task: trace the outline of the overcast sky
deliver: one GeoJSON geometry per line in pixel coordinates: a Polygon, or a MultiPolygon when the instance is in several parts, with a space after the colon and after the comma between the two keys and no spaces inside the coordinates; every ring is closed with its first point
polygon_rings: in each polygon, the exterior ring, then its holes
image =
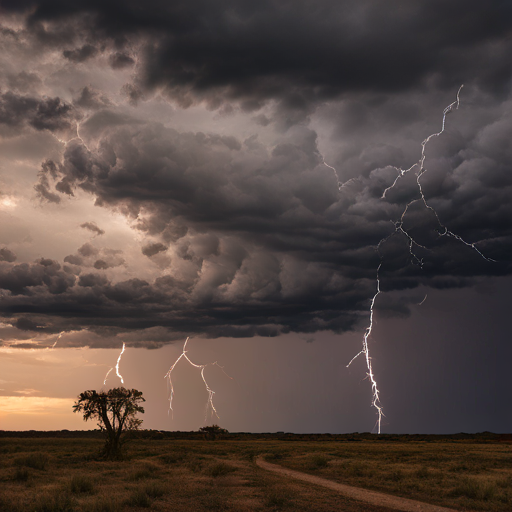
{"type": "Polygon", "coordinates": [[[197,364],[218,363],[205,369],[220,418],[211,420],[230,430],[346,432],[374,430],[377,418],[364,353],[348,369],[346,365],[361,349],[374,297],[373,327],[367,343],[384,413],[382,432],[510,431],[509,381],[512,230],[512,6],[506,1],[224,1],[7,0],[0,6],[0,429],[87,428],[71,411],[72,400],[82,390],[121,385],[114,371],[102,382],[126,343],[119,369],[127,386],[142,389],[147,399],[146,428],[195,429],[202,425],[206,394],[199,371],[182,359],[172,376],[175,388],[174,419],[168,413],[168,385],[163,378],[190,335],[188,356],[197,364]]]}

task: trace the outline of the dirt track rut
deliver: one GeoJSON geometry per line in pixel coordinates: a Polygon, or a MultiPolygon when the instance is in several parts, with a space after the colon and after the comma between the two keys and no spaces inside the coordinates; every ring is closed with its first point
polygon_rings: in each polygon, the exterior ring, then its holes
{"type": "Polygon", "coordinates": [[[374,505],[386,507],[405,512],[459,512],[454,509],[447,508],[429,504],[405,498],[398,497],[382,493],[335,482],[327,479],[304,473],[279,466],[265,461],[261,457],[256,459],[256,463],[260,468],[293,478],[301,480],[331,489],[353,499],[374,505]]]}

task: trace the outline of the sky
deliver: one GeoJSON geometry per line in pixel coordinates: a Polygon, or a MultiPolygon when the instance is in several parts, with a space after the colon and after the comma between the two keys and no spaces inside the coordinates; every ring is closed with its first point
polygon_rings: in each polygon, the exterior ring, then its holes
{"type": "Polygon", "coordinates": [[[231,431],[362,432],[379,430],[372,383],[379,389],[382,433],[511,432],[510,377],[512,350],[509,326],[512,278],[512,8],[509,1],[270,1],[122,1],[2,0],[0,7],[0,430],[42,430],[95,428],[70,410],[80,391],[124,386],[141,390],[146,398],[145,428],[192,431],[214,422],[231,431]],[[205,417],[207,394],[200,371],[182,358],[172,373],[173,411],[169,411],[170,383],[163,377],[181,354],[188,336],[187,355],[205,374],[219,418],[205,417]]]}

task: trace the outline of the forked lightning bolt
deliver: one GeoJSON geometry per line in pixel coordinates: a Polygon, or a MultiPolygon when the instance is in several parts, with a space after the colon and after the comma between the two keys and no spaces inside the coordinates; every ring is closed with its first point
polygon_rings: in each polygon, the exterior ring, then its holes
{"type": "MultiPolygon", "coordinates": [[[[444,226],[434,208],[428,204],[423,191],[420,178],[427,171],[424,166],[426,155],[426,146],[432,139],[441,135],[445,129],[446,116],[459,108],[460,102],[459,94],[463,86],[462,84],[456,94],[456,100],[446,107],[443,112],[442,125],[441,130],[428,136],[422,143],[420,159],[410,167],[406,169],[395,167],[398,173],[392,184],[384,190],[381,199],[385,199],[387,194],[398,182],[404,176],[416,168],[416,182],[421,199],[415,199],[406,205],[398,221],[394,222],[394,232],[380,240],[376,248],[380,258],[376,277],[377,289],[370,303],[369,318],[369,324],[364,333],[361,351],[354,356],[347,366],[351,365],[353,361],[361,355],[365,356],[368,377],[372,387],[372,406],[376,409],[378,418],[377,423],[378,431],[380,435],[383,410],[379,397],[380,393],[373,371],[372,362],[369,351],[368,340],[372,333],[373,327],[375,301],[381,292],[379,272],[383,261],[380,251],[381,246],[389,239],[396,234],[403,234],[408,240],[409,251],[414,263],[423,266],[423,259],[418,257],[413,248],[427,248],[417,242],[403,227],[405,217],[411,205],[417,201],[421,200],[426,208],[433,213],[441,230],[438,232],[439,236],[448,236],[453,238],[476,251],[486,261],[496,261],[487,257],[476,247],[475,243],[468,242],[444,226]]],[[[344,183],[340,182],[336,169],[327,164],[324,159],[323,164],[332,169],[338,182],[339,190],[358,178],[353,178],[344,183]]],[[[426,299],[427,295],[418,305],[422,305],[426,299]]]]}
{"type": "Polygon", "coordinates": [[[207,419],[209,410],[211,410],[211,416],[215,416],[219,418],[213,402],[213,397],[215,393],[209,386],[206,380],[204,373],[205,368],[210,365],[215,365],[222,369],[227,377],[231,378],[217,362],[200,365],[195,363],[188,357],[186,347],[190,337],[187,337],[183,347],[182,352],[170,368],[164,377],[164,378],[168,379],[170,389],[169,404],[169,409],[173,416],[174,411],[172,406],[174,397],[174,389],[172,379],[172,372],[180,360],[184,358],[188,361],[191,366],[200,369],[200,373],[207,392],[207,400],[205,408],[205,423],[207,419]]]}
{"type": "Polygon", "coordinates": [[[122,376],[119,371],[119,365],[123,354],[125,350],[125,344],[123,341],[123,346],[121,351],[118,357],[115,367],[110,368],[107,373],[104,380],[103,384],[105,385],[109,375],[114,369],[115,368],[116,372],[116,374],[119,378],[120,379],[122,384],[124,384],[124,381],[122,376]]]}

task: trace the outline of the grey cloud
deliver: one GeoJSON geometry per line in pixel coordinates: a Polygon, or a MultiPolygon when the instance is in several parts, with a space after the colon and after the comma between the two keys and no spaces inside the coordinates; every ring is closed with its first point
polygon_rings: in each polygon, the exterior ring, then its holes
{"type": "Polygon", "coordinates": [[[72,106],[62,101],[59,97],[51,98],[37,98],[18,95],[10,91],[0,94],[0,124],[4,124],[11,128],[20,128],[24,125],[27,124],[38,130],[48,130],[52,131],[68,129],[72,126],[75,117],[75,113],[72,106]]]}
{"type": "Polygon", "coordinates": [[[102,109],[108,107],[112,105],[112,103],[107,96],[103,94],[99,91],[90,86],[85,86],[80,92],[79,96],[74,100],[74,104],[82,108],[94,110],[102,109]]]}
{"type": "MultiPolygon", "coordinates": [[[[509,60],[511,45],[508,36],[512,14],[509,4],[498,0],[485,3],[457,0],[450,2],[421,0],[407,6],[397,0],[385,5],[375,0],[333,2],[322,0],[314,3],[300,2],[291,9],[271,0],[252,3],[245,0],[231,0],[218,4],[204,1],[164,3],[159,0],[148,0],[142,12],[137,1],[92,3],[83,1],[64,6],[60,0],[33,0],[5,6],[6,12],[30,12],[26,19],[27,25],[44,44],[64,42],[73,35],[45,29],[42,22],[56,24],[65,20],[71,28],[94,40],[117,46],[118,55],[127,55],[123,46],[129,41],[143,42],[144,48],[138,57],[140,61],[136,82],[126,89],[134,103],[140,98],[138,91],[163,88],[167,94],[184,107],[203,100],[212,108],[221,108],[224,104],[237,101],[245,111],[257,110],[269,99],[277,100],[289,119],[284,124],[292,124],[308,113],[311,106],[353,91],[384,93],[406,91],[428,84],[441,90],[452,89],[473,76],[473,85],[501,95],[507,94],[511,75],[509,60]]],[[[88,44],[65,53],[69,59],[80,61],[90,56],[95,50],[88,44]]],[[[128,62],[123,56],[118,62],[128,62]]]]}
{"type": "Polygon", "coordinates": [[[42,78],[36,73],[23,71],[15,75],[8,76],[8,85],[10,89],[15,89],[23,93],[33,92],[31,90],[37,89],[42,83],[42,78]]]}
{"type": "Polygon", "coordinates": [[[14,295],[38,295],[39,293],[60,294],[65,292],[68,288],[73,286],[75,282],[74,276],[66,273],[61,270],[61,266],[56,261],[42,259],[35,264],[31,265],[24,263],[10,267],[0,267],[0,287],[11,292],[14,295]]]}
{"type": "MultiPolygon", "coordinates": [[[[272,2],[213,4],[190,3],[156,4],[141,15],[133,3],[92,5],[79,2],[63,5],[43,0],[33,3],[29,23],[64,19],[78,24],[72,15],[94,12],[80,27],[98,33],[98,44],[125,56],[141,43],[132,82],[121,89],[133,105],[158,91],[185,107],[204,100],[208,108],[253,118],[257,130],[273,136],[272,146],[251,135],[244,139],[220,134],[185,131],[130,117],[131,106],[116,107],[90,87],[82,88],[73,104],[91,113],[80,125],[80,137],[67,143],[60,157],[43,163],[36,190],[40,197],[53,203],[78,191],[90,194],[98,207],[113,208],[127,216],[133,227],[156,242],[143,246],[142,253],[150,258],[167,249],[165,277],[122,279],[113,267],[125,264],[122,255],[86,244],[63,260],[86,271],[59,269],[53,262],[15,265],[3,261],[0,285],[6,290],[2,313],[9,318],[43,318],[49,326],[134,333],[160,328],[160,340],[185,332],[216,336],[276,335],[287,332],[343,331],[360,327],[375,290],[378,264],[382,291],[411,293],[419,287],[456,288],[476,286],[482,276],[510,275],[512,244],[512,187],[510,167],[509,39],[509,8],[501,3],[416,3],[396,10],[372,1],[300,4],[292,11],[272,2]],[[422,204],[414,171],[403,177],[383,199],[381,194],[397,178],[397,167],[407,168],[421,156],[421,140],[440,129],[442,108],[452,101],[460,83],[469,75],[477,77],[463,89],[462,108],[448,117],[448,130],[429,144],[421,188],[438,217],[422,204]],[[326,153],[321,155],[309,115],[321,124],[332,126],[332,139],[323,136],[326,153]],[[409,239],[397,230],[400,225],[418,242],[411,253],[409,239]],[[448,235],[443,225],[464,238],[469,246],[448,235]],[[496,263],[480,257],[472,244],[496,263]],[[250,113],[273,101],[264,112],[250,113]]],[[[9,129],[51,127],[51,119],[72,119],[72,110],[59,109],[64,102],[2,94],[2,120],[9,129]]],[[[408,315],[411,302],[394,298],[375,305],[386,315],[408,315]]]]}
{"type": "Polygon", "coordinates": [[[96,223],[92,222],[86,222],[80,225],[80,227],[81,227],[88,230],[97,235],[102,235],[106,232],[105,231],[97,226],[96,223]]]}
{"type": "Polygon", "coordinates": [[[142,250],[142,253],[146,256],[150,257],[155,255],[168,249],[168,247],[161,243],[154,243],[143,246],[142,250]]]}
{"type": "Polygon", "coordinates": [[[76,255],[69,255],[64,258],[64,262],[67,262],[73,265],[81,265],[83,264],[83,260],[80,256],[76,255]]]}
{"type": "Polygon", "coordinates": [[[111,54],[109,58],[109,63],[113,69],[121,69],[133,66],[135,63],[134,59],[128,55],[124,53],[118,52],[114,52],[116,53],[111,54]]]}
{"type": "Polygon", "coordinates": [[[98,255],[97,254],[99,252],[97,248],[88,243],[86,243],[78,249],[79,254],[85,257],[98,255]]]}
{"type": "Polygon", "coordinates": [[[63,50],[63,56],[67,59],[75,63],[81,63],[95,56],[98,52],[97,48],[89,44],[85,44],[84,46],[71,50],[63,50]]]}
{"type": "Polygon", "coordinates": [[[17,258],[16,254],[7,248],[5,247],[4,247],[0,249],[0,261],[13,262],[17,259],[17,258]]]}
{"type": "MultiPolygon", "coordinates": [[[[53,161],[45,161],[42,165],[39,174],[39,181],[34,185],[34,189],[41,200],[45,200],[51,203],[60,203],[61,199],[59,195],[51,191],[51,186],[50,179],[54,180],[58,177],[57,167],[53,161]]],[[[61,188],[60,192],[66,192],[61,188]]]]}
{"type": "MultiPolygon", "coordinates": [[[[86,243],[76,250],[78,254],[72,254],[65,257],[64,262],[83,267],[91,267],[100,270],[105,270],[111,268],[118,267],[125,264],[125,261],[121,255],[123,251],[103,248],[99,249],[90,243],[86,243]]],[[[99,229],[95,224],[93,226],[99,229]]],[[[90,231],[96,232],[94,229],[90,231]]]]}

